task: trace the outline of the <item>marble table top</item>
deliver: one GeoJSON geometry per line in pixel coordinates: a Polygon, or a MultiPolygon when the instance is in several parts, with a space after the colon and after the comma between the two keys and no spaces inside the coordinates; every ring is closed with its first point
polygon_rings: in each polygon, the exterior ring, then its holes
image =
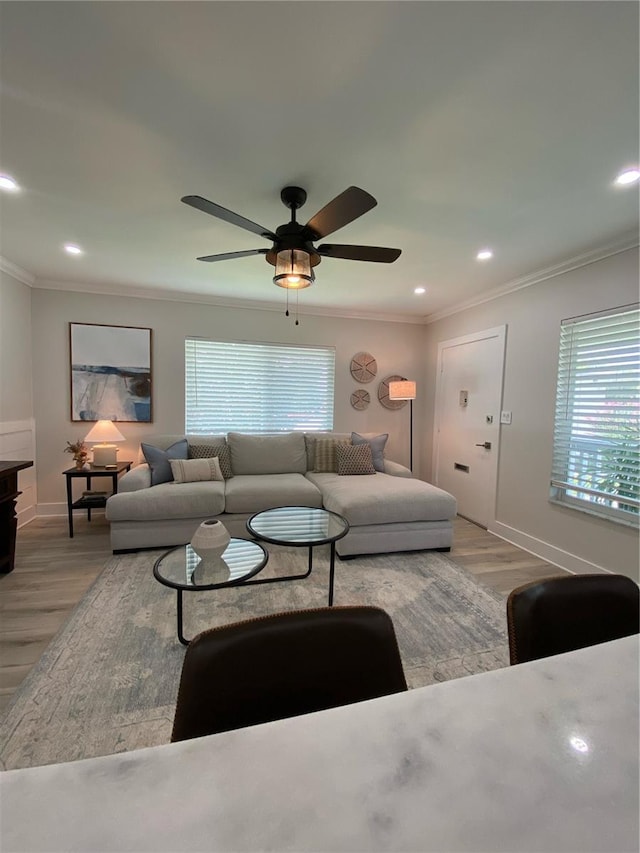
{"type": "Polygon", "coordinates": [[[638,851],[638,636],[567,654],[332,710],[199,739],[100,758],[0,773],[1,820],[0,847],[3,851],[337,851],[498,851],[545,851],[638,851]]]}

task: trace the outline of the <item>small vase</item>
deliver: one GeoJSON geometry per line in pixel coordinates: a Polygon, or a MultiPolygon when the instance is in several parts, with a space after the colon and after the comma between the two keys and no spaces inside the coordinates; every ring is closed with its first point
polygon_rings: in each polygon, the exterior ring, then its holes
{"type": "Polygon", "coordinates": [[[76,469],[80,470],[84,469],[86,462],[86,460],[75,460],[75,465],[76,469]]]}
{"type": "Polygon", "coordinates": [[[230,535],[225,526],[217,519],[203,521],[195,532],[191,540],[191,547],[199,556],[203,560],[211,560],[215,558],[220,557],[227,547],[230,541],[230,535]]]}

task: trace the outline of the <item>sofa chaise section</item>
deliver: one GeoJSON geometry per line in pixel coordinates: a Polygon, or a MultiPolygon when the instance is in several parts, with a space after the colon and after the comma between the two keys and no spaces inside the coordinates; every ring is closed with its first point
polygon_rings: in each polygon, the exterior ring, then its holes
{"type": "MultiPolygon", "coordinates": [[[[456,500],[452,495],[424,481],[380,472],[367,476],[341,476],[337,474],[307,472],[307,478],[321,490],[324,508],[344,516],[350,523],[349,533],[335,545],[338,555],[344,557],[362,554],[431,549],[449,549],[452,543],[452,520],[456,514],[456,500]]],[[[385,461],[385,472],[389,465],[385,461]]]]}

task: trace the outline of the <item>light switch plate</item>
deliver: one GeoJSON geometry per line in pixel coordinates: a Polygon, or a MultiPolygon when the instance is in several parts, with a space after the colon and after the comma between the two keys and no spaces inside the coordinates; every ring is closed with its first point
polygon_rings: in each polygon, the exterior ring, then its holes
{"type": "Polygon", "coordinates": [[[512,424],[512,411],[501,411],[500,422],[502,424],[512,424]]]}

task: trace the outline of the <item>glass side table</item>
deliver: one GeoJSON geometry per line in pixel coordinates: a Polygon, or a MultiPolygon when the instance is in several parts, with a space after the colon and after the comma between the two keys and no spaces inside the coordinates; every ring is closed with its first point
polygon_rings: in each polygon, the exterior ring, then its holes
{"type": "Polygon", "coordinates": [[[232,538],[221,557],[211,560],[202,560],[189,544],[178,546],[163,554],[156,562],[153,569],[154,577],[162,584],[177,591],[177,635],[180,642],[188,646],[189,640],[185,639],[183,631],[183,592],[221,589],[243,584],[260,572],[268,562],[268,554],[265,548],[257,542],[246,539],[232,538]]]}
{"type": "Polygon", "coordinates": [[[335,563],[335,542],[345,536],[349,530],[349,522],[340,515],[321,508],[291,506],[272,509],[256,513],[247,522],[247,530],[257,538],[270,543],[288,546],[308,547],[308,568],[306,573],[271,579],[266,579],[262,582],[276,582],[303,579],[310,575],[313,567],[313,547],[324,544],[330,544],[330,567],[328,603],[331,607],[333,603],[335,563]]]}

